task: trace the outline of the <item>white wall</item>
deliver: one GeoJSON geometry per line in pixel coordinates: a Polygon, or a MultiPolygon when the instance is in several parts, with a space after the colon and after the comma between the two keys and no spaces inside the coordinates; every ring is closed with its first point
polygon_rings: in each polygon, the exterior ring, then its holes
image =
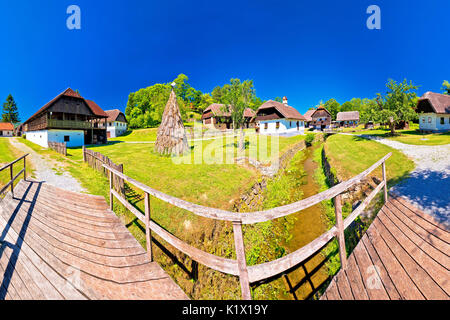
{"type": "Polygon", "coordinates": [[[259,123],[260,133],[263,134],[269,134],[292,133],[299,133],[303,134],[304,132],[304,123],[303,121],[299,121],[299,128],[297,131],[297,120],[291,120],[291,121],[284,119],[279,119],[275,120],[271,120],[261,121],[259,123]],[[276,129],[276,123],[279,122],[279,127],[280,128],[276,129]],[[265,129],[265,124],[267,124],[267,129],[265,129]]]}
{"type": "Polygon", "coordinates": [[[419,128],[425,130],[441,131],[450,130],[450,115],[446,114],[424,113],[419,115],[419,128]],[[444,118],[444,124],[441,124],[441,118],[444,118]]]}
{"type": "Polygon", "coordinates": [[[112,138],[117,137],[123,134],[127,131],[127,124],[128,123],[115,121],[116,122],[108,123],[107,130],[107,132],[110,132],[110,137],[112,138]]]}
{"type": "Polygon", "coordinates": [[[26,139],[43,147],[48,148],[48,142],[55,142],[62,143],[66,142],[67,147],[78,147],[84,145],[84,130],[41,130],[39,131],[32,131],[26,132],[26,139]],[[69,136],[69,141],[64,141],[65,136],[69,136]]]}
{"type": "Polygon", "coordinates": [[[13,131],[1,130],[0,132],[0,134],[1,132],[0,137],[12,137],[13,135],[13,131]]]}

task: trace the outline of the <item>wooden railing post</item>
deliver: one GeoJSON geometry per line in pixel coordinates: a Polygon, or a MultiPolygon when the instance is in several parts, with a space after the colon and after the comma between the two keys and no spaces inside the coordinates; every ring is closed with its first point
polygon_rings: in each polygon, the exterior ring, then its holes
{"type": "Polygon", "coordinates": [[[86,162],[86,152],[84,144],[82,147],[83,158],[83,162],[86,162]]]}
{"type": "Polygon", "coordinates": [[[26,157],[23,158],[24,162],[24,180],[26,181],[27,176],[26,171],[26,157]]]}
{"type": "Polygon", "coordinates": [[[243,300],[251,300],[250,286],[247,267],[246,261],[245,248],[243,238],[242,227],[242,223],[239,221],[233,223],[233,227],[235,246],[237,260],[239,272],[239,278],[241,287],[242,297],[243,300]]]}
{"type": "Polygon", "coordinates": [[[152,245],[152,239],[150,226],[151,212],[150,200],[150,196],[146,191],[145,194],[145,215],[146,235],[146,240],[147,252],[151,262],[152,260],[153,262],[152,245]]]}
{"type": "Polygon", "coordinates": [[[385,203],[387,203],[388,199],[387,187],[387,183],[386,170],[385,161],[383,161],[382,166],[382,171],[384,186],[384,195],[385,203]]]}
{"type": "Polygon", "coordinates": [[[14,180],[13,169],[13,165],[10,165],[10,175],[11,179],[10,177],[11,183],[10,187],[11,189],[12,197],[14,197],[14,183],[13,178],[14,180]]]}
{"type": "Polygon", "coordinates": [[[113,175],[112,171],[109,170],[109,174],[110,190],[110,210],[113,211],[113,200],[114,202],[113,197],[114,197],[112,192],[113,188],[113,175]]]}
{"type": "Polygon", "coordinates": [[[339,194],[334,197],[335,211],[336,225],[337,231],[337,235],[339,247],[339,251],[341,263],[342,268],[345,268],[347,265],[347,259],[345,242],[344,227],[343,221],[342,214],[341,195],[339,194]]]}

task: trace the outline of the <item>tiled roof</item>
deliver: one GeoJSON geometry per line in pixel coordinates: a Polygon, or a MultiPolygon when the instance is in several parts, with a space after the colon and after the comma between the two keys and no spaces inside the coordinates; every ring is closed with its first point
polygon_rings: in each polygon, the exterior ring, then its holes
{"type": "Polygon", "coordinates": [[[259,110],[274,108],[280,112],[284,117],[288,119],[301,120],[305,120],[305,116],[304,118],[296,109],[292,107],[276,101],[270,100],[261,105],[258,109],[259,110]]]}
{"type": "Polygon", "coordinates": [[[14,127],[15,126],[11,123],[4,122],[0,122],[0,130],[3,131],[3,130],[6,131],[13,131],[14,127]]]}
{"type": "Polygon", "coordinates": [[[341,112],[337,113],[336,121],[347,121],[358,120],[359,122],[359,112],[357,111],[349,111],[347,112],[341,112]]]}
{"type": "Polygon", "coordinates": [[[422,101],[424,100],[428,100],[436,113],[441,114],[449,114],[450,112],[450,95],[441,94],[428,91],[419,99],[418,104],[422,101]]]}
{"type": "MultiPolygon", "coordinates": [[[[215,116],[231,117],[231,114],[228,107],[227,109],[224,104],[213,103],[204,110],[203,113],[204,115],[208,113],[209,112],[213,112],[211,113],[215,116]]],[[[244,111],[244,117],[253,117],[257,114],[250,108],[246,108],[244,111]]]]}
{"type": "Polygon", "coordinates": [[[312,121],[312,117],[311,117],[312,115],[315,111],[315,109],[310,109],[312,110],[308,110],[304,115],[304,116],[307,122],[308,121],[312,121]]]}

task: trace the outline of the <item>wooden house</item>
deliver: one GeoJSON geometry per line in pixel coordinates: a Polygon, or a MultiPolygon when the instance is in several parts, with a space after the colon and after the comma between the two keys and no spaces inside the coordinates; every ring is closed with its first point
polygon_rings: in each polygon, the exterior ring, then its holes
{"type": "Polygon", "coordinates": [[[78,93],[68,88],[46,104],[34,114],[23,124],[23,128],[26,134],[26,139],[44,147],[48,147],[48,142],[53,142],[66,143],[68,147],[76,147],[89,144],[107,143],[107,138],[106,127],[105,123],[108,116],[95,102],[84,98],[78,93]]]}
{"type": "MultiPolygon", "coordinates": [[[[228,129],[233,129],[233,125],[231,117],[231,113],[229,107],[222,104],[213,103],[204,110],[202,116],[202,122],[205,127],[213,129],[225,130],[228,129]]],[[[246,108],[244,111],[244,117],[245,119],[244,124],[244,128],[250,128],[254,127],[254,121],[252,121],[256,113],[250,108],[246,108]]]]}
{"type": "Polygon", "coordinates": [[[309,110],[304,114],[305,122],[305,128],[308,128],[312,122],[313,121],[312,119],[312,115],[315,111],[315,109],[311,109],[309,110]]]}
{"type": "Polygon", "coordinates": [[[12,123],[4,122],[0,122],[0,137],[12,137],[13,135],[14,130],[14,126],[12,123]]]}
{"type": "Polygon", "coordinates": [[[310,125],[310,126],[318,130],[329,129],[331,126],[331,115],[329,111],[325,108],[323,106],[319,106],[311,115],[312,122],[311,120],[310,125]]]}
{"type": "Polygon", "coordinates": [[[443,132],[450,131],[450,95],[441,94],[432,92],[426,92],[418,101],[416,111],[419,115],[419,129],[423,131],[438,132],[443,132]]]}
{"type": "Polygon", "coordinates": [[[112,109],[114,110],[106,110],[105,112],[108,116],[106,124],[107,124],[107,138],[112,138],[120,136],[124,134],[127,130],[128,122],[124,113],[117,109],[112,109]]]}
{"type": "Polygon", "coordinates": [[[338,127],[355,127],[358,125],[359,121],[359,112],[357,111],[349,111],[345,112],[339,112],[337,113],[336,122],[338,127]]]}
{"type": "Polygon", "coordinates": [[[259,128],[259,132],[262,134],[303,134],[305,126],[305,117],[293,107],[288,105],[288,101],[285,96],[282,103],[276,101],[270,100],[264,103],[258,108],[256,116],[256,121],[259,128]]]}

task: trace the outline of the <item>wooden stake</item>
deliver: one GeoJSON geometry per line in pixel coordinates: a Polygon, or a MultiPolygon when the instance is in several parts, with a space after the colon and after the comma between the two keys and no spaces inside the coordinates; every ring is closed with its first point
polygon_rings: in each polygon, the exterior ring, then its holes
{"type": "Polygon", "coordinates": [[[245,248],[243,239],[242,226],[242,222],[233,222],[233,226],[235,245],[237,259],[239,271],[239,277],[241,286],[242,298],[244,300],[251,300],[251,296],[249,280],[247,267],[246,263],[245,248]]]}
{"type": "Polygon", "coordinates": [[[347,260],[345,242],[344,227],[342,215],[341,194],[337,195],[336,195],[334,199],[335,209],[336,225],[338,234],[337,234],[341,264],[342,268],[346,268],[347,264],[347,260]]]}
{"type": "Polygon", "coordinates": [[[150,201],[150,196],[146,191],[145,193],[145,214],[146,234],[146,240],[147,252],[151,262],[152,260],[153,262],[152,245],[152,241],[150,225],[150,221],[151,217],[150,216],[151,212],[150,201]]]}
{"type": "Polygon", "coordinates": [[[382,170],[384,185],[384,194],[385,202],[386,204],[388,200],[387,185],[386,168],[385,163],[384,161],[382,164],[382,170]]]}

